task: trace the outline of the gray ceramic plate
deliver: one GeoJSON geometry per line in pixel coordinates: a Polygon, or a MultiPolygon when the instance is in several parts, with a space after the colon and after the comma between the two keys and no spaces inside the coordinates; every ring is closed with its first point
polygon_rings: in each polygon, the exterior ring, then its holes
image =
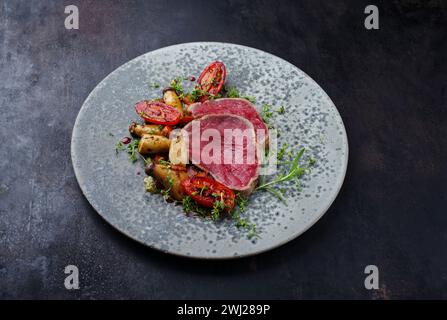
{"type": "Polygon", "coordinates": [[[150,52],[134,59],[115,70],[94,89],[81,108],[74,127],[72,138],[72,160],[77,179],[86,198],[103,218],[124,234],[150,247],[173,254],[198,258],[231,258],[252,255],[277,247],[297,237],[315,223],[326,211],[334,200],[343,182],[347,166],[348,146],[344,125],[336,108],[328,96],[309,76],[293,65],[277,57],[262,51],[244,46],[222,43],[201,42],[176,45],[150,52]],[[227,66],[227,84],[237,86],[242,94],[256,97],[258,107],[265,103],[286,107],[286,114],[274,116],[273,123],[280,131],[279,142],[287,142],[292,149],[298,151],[302,146],[307,149],[305,157],[312,157],[317,160],[311,174],[304,176],[300,190],[285,185],[287,206],[268,193],[258,192],[252,195],[245,216],[258,227],[260,239],[248,239],[246,232],[235,227],[231,220],[218,223],[184,215],[180,206],[166,203],[160,195],[145,194],[143,186],[144,171],[142,163],[131,164],[125,153],[115,154],[115,144],[120,138],[128,135],[127,129],[130,121],[137,118],[133,106],[138,100],[159,97],[161,89],[151,89],[150,83],[168,84],[169,80],[177,76],[197,76],[204,67],[213,60],[222,60],[227,66]]]}

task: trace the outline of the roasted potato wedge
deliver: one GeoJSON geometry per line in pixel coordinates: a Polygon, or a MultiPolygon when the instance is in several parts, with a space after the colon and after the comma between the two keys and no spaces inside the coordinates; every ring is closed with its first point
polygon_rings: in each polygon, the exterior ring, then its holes
{"type": "Polygon", "coordinates": [[[165,126],[161,125],[149,124],[139,124],[133,121],[129,127],[129,132],[134,135],[141,137],[146,134],[153,135],[164,135],[164,131],[165,126]]]}
{"type": "Polygon", "coordinates": [[[171,141],[167,138],[163,136],[148,134],[144,134],[141,138],[138,147],[138,152],[143,155],[155,153],[165,153],[169,152],[170,145],[171,141]]]}
{"type": "Polygon", "coordinates": [[[164,186],[167,191],[169,189],[170,195],[173,199],[181,201],[185,195],[183,188],[181,184],[182,181],[188,178],[187,172],[182,170],[174,170],[168,165],[157,163],[154,165],[152,173],[155,179],[156,179],[164,186]]]}
{"type": "Polygon", "coordinates": [[[177,94],[175,90],[169,87],[163,90],[163,99],[165,104],[175,107],[181,114],[182,118],[184,113],[182,103],[177,94]]]}

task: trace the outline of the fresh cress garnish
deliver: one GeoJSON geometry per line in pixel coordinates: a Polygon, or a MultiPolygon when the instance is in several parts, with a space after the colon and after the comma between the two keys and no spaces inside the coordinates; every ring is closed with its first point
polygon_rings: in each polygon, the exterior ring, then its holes
{"type": "Polygon", "coordinates": [[[264,123],[269,124],[270,121],[273,115],[273,113],[271,110],[271,106],[268,104],[263,104],[262,107],[262,111],[261,113],[262,121],[263,119],[264,123]]]}
{"type": "Polygon", "coordinates": [[[277,110],[275,110],[277,113],[281,115],[285,113],[285,107],[281,105],[277,110]]]}
{"type": "Polygon", "coordinates": [[[242,98],[247,100],[254,104],[255,102],[256,104],[256,100],[254,97],[250,96],[241,96],[238,89],[237,88],[233,86],[234,87],[225,87],[226,93],[226,97],[229,98],[242,98]]]}

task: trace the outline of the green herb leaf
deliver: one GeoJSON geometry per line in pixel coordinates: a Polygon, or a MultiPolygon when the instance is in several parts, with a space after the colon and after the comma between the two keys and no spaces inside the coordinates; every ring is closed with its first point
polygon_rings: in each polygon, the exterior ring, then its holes
{"type": "Polygon", "coordinates": [[[161,165],[166,166],[170,168],[171,166],[171,162],[169,161],[163,160],[165,159],[161,159],[157,162],[161,165]]]}
{"type": "Polygon", "coordinates": [[[248,235],[247,234],[248,239],[256,238],[260,238],[259,233],[258,235],[257,229],[255,224],[250,224],[250,227],[248,235]]]}
{"type": "Polygon", "coordinates": [[[184,92],[182,82],[185,78],[183,77],[177,77],[171,81],[170,84],[171,88],[174,89],[179,96],[184,96],[184,92]]]}
{"type": "Polygon", "coordinates": [[[255,190],[263,190],[273,194],[279,198],[282,202],[286,203],[281,191],[273,188],[273,185],[293,180],[295,179],[298,188],[299,187],[300,179],[303,174],[315,163],[315,159],[310,159],[306,167],[300,166],[299,162],[302,157],[305,150],[306,149],[302,148],[295,158],[290,162],[290,167],[288,172],[282,173],[272,180],[264,183],[258,186],[255,190]]]}
{"type": "Polygon", "coordinates": [[[234,87],[225,87],[226,95],[226,97],[231,98],[242,98],[247,100],[254,104],[255,102],[256,104],[256,98],[251,96],[242,96],[237,88],[233,86],[234,87]]]}
{"type": "Polygon", "coordinates": [[[222,98],[222,95],[220,93],[216,95],[211,94],[207,93],[206,93],[210,100],[214,100],[217,99],[222,98]]]}
{"type": "Polygon", "coordinates": [[[211,212],[213,220],[216,221],[218,220],[225,208],[225,204],[223,200],[219,200],[214,202],[212,211],[211,212]]]}
{"type": "Polygon", "coordinates": [[[117,142],[115,146],[115,150],[117,154],[123,149],[124,145],[121,141],[121,140],[117,142]]]}
{"type": "Polygon", "coordinates": [[[245,96],[241,97],[243,98],[254,104],[256,103],[256,98],[252,96],[245,96]]]}
{"type": "Polygon", "coordinates": [[[136,162],[137,160],[137,154],[139,154],[137,150],[138,150],[138,145],[140,141],[140,139],[138,139],[134,138],[127,146],[127,151],[129,155],[129,159],[133,162],[136,162]]]}
{"type": "Polygon", "coordinates": [[[277,110],[275,110],[278,114],[282,114],[281,115],[285,113],[285,108],[284,106],[280,106],[277,110]]]}
{"type": "Polygon", "coordinates": [[[196,101],[203,96],[207,95],[206,94],[199,86],[196,86],[192,91],[190,94],[190,97],[192,101],[196,101]]]}
{"type": "Polygon", "coordinates": [[[209,211],[207,212],[208,211],[204,208],[199,206],[190,196],[187,196],[182,199],[182,203],[183,211],[187,213],[193,212],[198,214],[199,216],[204,217],[208,217],[209,215],[209,211]]]}
{"type": "Polygon", "coordinates": [[[230,87],[227,89],[226,87],[227,93],[227,97],[230,98],[239,98],[240,96],[240,94],[237,88],[235,87],[230,87]]]}
{"type": "Polygon", "coordinates": [[[277,154],[277,160],[282,160],[285,154],[286,150],[288,146],[287,142],[286,144],[285,142],[281,147],[277,154]]]}
{"type": "Polygon", "coordinates": [[[246,218],[242,218],[240,214],[244,212],[245,212],[248,199],[243,197],[240,193],[237,193],[236,196],[235,200],[237,207],[238,205],[239,210],[234,209],[232,214],[232,218],[234,222],[236,227],[239,229],[241,228],[248,232],[247,236],[249,240],[253,238],[253,237],[260,238],[260,237],[257,231],[256,226],[254,223],[250,223],[246,218]]]}
{"type": "Polygon", "coordinates": [[[182,203],[183,211],[187,213],[194,211],[194,204],[192,198],[189,196],[187,196],[182,199],[182,203]]]}
{"type": "Polygon", "coordinates": [[[265,190],[270,193],[276,196],[287,206],[287,203],[283,196],[283,191],[281,190],[277,190],[269,186],[265,187],[264,186],[264,191],[265,190]]]}
{"type": "Polygon", "coordinates": [[[237,193],[236,196],[235,200],[236,204],[239,208],[240,212],[245,212],[248,199],[243,197],[240,193],[237,193]]]}
{"type": "Polygon", "coordinates": [[[171,175],[168,175],[167,178],[167,180],[171,188],[173,185],[173,179],[171,175]]]}
{"type": "Polygon", "coordinates": [[[164,199],[167,200],[171,197],[170,196],[171,186],[170,188],[161,190],[161,193],[164,199]]]}
{"type": "Polygon", "coordinates": [[[236,211],[235,210],[232,217],[236,226],[239,230],[241,228],[247,231],[248,231],[247,237],[248,239],[252,239],[253,237],[260,238],[259,233],[258,235],[257,229],[255,224],[251,223],[246,219],[245,218],[241,218],[238,212],[236,211]]]}
{"type": "Polygon", "coordinates": [[[271,110],[271,106],[267,104],[263,104],[262,106],[262,110],[261,115],[263,121],[267,124],[268,124],[270,120],[273,115],[273,112],[271,110]]]}

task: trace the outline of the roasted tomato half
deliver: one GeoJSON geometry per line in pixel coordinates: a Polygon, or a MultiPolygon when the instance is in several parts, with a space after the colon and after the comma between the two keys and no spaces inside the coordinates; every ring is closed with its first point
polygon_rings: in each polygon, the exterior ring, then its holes
{"type": "Polygon", "coordinates": [[[205,68],[198,79],[198,83],[201,90],[211,95],[217,95],[221,90],[225,82],[226,76],[226,69],[225,65],[221,62],[215,61],[205,68]]]}
{"type": "Polygon", "coordinates": [[[187,179],[182,182],[182,185],[186,194],[188,195],[196,202],[200,205],[211,208],[213,207],[215,202],[219,201],[223,201],[226,211],[230,211],[234,207],[234,203],[235,195],[233,191],[222,184],[208,177],[198,177],[197,176],[187,179]]]}
{"type": "Polygon", "coordinates": [[[135,109],[138,115],[144,119],[147,122],[155,124],[170,126],[176,125],[179,121],[181,117],[181,113],[175,108],[171,106],[164,103],[157,101],[153,101],[145,100],[139,102],[135,105],[135,109]]]}

